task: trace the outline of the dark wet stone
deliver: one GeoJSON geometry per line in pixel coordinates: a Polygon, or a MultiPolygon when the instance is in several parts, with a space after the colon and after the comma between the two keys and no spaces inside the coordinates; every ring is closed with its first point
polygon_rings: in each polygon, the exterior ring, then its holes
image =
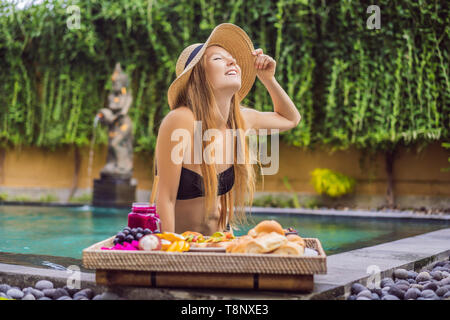
{"type": "Polygon", "coordinates": [[[424,286],[424,290],[429,290],[436,291],[438,288],[437,284],[435,282],[432,282],[428,283],[428,284],[424,286]]]}
{"type": "Polygon", "coordinates": [[[72,298],[68,296],[62,296],[56,299],[57,300],[72,300],[72,298]]]}
{"type": "Polygon", "coordinates": [[[446,265],[447,261],[440,261],[442,262],[438,262],[433,265],[433,269],[437,267],[442,267],[446,265]]]}
{"type": "Polygon", "coordinates": [[[94,300],[103,300],[102,297],[102,295],[100,294],[95,296],[91,299],[94,300]]]}
{"type": "Polygon", "coordinates": [[[372,299],[364,296],[360,296],[362,297],[357,297],[356,300],[370,300],[372,299]]]}
{"type": "Polygon", "coordinates": [[[388,292],[391,295],[393,295],[399,298],[399,299],[403,299],[405,294],[403,290],[399,289],[396,285],[392,286],[391,286],[388,292]]]}
{"type": "Polygon", "coordinates": [[[437,296],[438,295],[439,297],[443,297],[448,291],[449,293],[449,290],[447,286],[446,286],[438,288],[435,292],[437,296]]]}
{"type": "Polygon", "coordinates": [[[374,293],[372,293],[371,298],[373,300],[380,300],[380,296],[378,294],[374,293]]]}
{"type": "Polygon", "coordinates": [[[69,288],[67,285],[62,288],[64,289],[68,292],[71,297],[73,297],[76,293],[80,291],[80,289],[73,288],[69,288]]]}
{"type": "Polygon", "coordinates": [[[372,294],[370,290],[365,289],[365,290],[362,291],[357,294],[357,298],[360,297],[364,296],[370,299],[372,294]]]}
{"type": "Polygon", "coordinates": [[[382,294],[382,289],[378,288],[372,288],[374,289],[370,290],[371,292],[377,294],[379,296],[383,295],[382,294]]]}
{"type": "Polygon", "coordinates": [[[50,298],[45,296],[43,297],[42,297],[36,300],[53,300],[50,298]]]}
{"type": "Polygon", "coordinates": [[[450,291],[449,291],[445,294],[444,295],[442,298],[446,299],[450,299],[450,291]]]}
{"type": "Polygon", "coordinates": [[[396,284],[396,287],[405,292],[411,287],[409,286],[411,285],[402,283],[400,284],[396,284]]]}
{"type": "Polygon", "coordinates": [[[450,285],[450,277],[449,277],[442,279],[439,283],[441,286],[450,285]]]}
{"type": "Polygon", "coordinates": [[[30,293],[26,294],[22,299],[23,300],[36,300],[36,298],[30,293]]]}
{"type": "Polygon", "coordinates": [[[40,297],[44,297],[44,293],[41,291],[37,289],[33,288],[30,291],[31,295],[32,293],[33,295],[36,299],[42,298],[40,297]]]}
{"type": "Polygon", "coordinates": [[[8,290],[6,294],[12,298],[15,299],[21,299],[24,295],[24,293],[22,291],[15,288],[12,288],[8,290]]]}
{"type": "Polygon", "coordinates": [[[408,271],[405,269],[403,269],[399,268],[401,269],[396,269],[394,272],[394,277],[397,279],[407,279],[408,277],[408,271]]]}
{"type": "Polygon", "coordinates": [[[12,287],[7,284],[0,284],[0,292],[2,292],[6,294],[6,292],[10,289],[12,289],[10,288],[12,287]]]}
{"type": "Polygon", "coordinates": [[[89,288],[85,288],[87,289],[83,289],[78,292],[74,295],[74,297],[75,299],[75,296],[80,295],[84,296],[89,299],[92,299],[94,295],[94,292],[89,288]]]}
{"type": "Polygon", "coordinates": [[[351,301],[356,300],[356,296],[354,295],[350,295],[347,300],[353,300],[351,301]]]}
{"type": "Polygon", "coordinates": [[[434,272],[430,272],[430,276],[431,275],[433,279],[438,281],[442,280],[443,276],[442,277],[442,272],[438,271],[432,271],[434,272]]]}
{"type": "Polygon", "coordinates": [[[415,280],[419,283],[422,282],[431,280],[431,276],[430,275],[428,272],[420,272],[416,278],[415,280]]]}
{"type": "Polygon", "coordinates": [[[383,296],[381,300],[400,300],[397,296],[391,295],[387,295],[383,296]]]}
{"type": "Polygon", "coordinates": [[[380,287],[383,288],[387,286],[390,286],[394,284],[394,283],[393,279],[389,278],[383,278],[380,283],[380,287]]]}
{"type": "Polygon", "coordinates": [[[54,292],[55,294],[56,289],[43,289],[42,291],[46,297],[53,298],[54,292]]]}
{"type": "Polygon", "coordinates": [[[421,293],[421,297],[429,299],[431,298],[435,298],[437,296],[434,291],[430,290],[423,290],[421,293]]]}
{"type": "Polygon", "coordinates": [[[419,289],[415,288],[411,288],[409,289],[408,289],[404,296],[405,301],[406,300],[411,299],[416,299],[421,296],[421,291],[419,289]]]}
{"type": "Polygon", "coordinates": [[[353,283],[351,287],[351,292],[352,294],[356,294],[356,295],[360,293],[362,291],[366,290],[368,289],[364,286],[358,283],[353,283]]]}
{"type": "Polygon", "coordinates": [[[410,278],[407,279],[407,280],[409,284],[415,284],[416,282],[414,279],[410,278]]]}
{"type": "Polygon", "coordinates": [[[57,288],[53,294],[52,297],[54,300],[60,299],[58,298],[65,296],[69,296],[69,294],[65,289],[61,288],[57,288]]]}
{"type": "Polygon", "coordinates": [[[400,279],[402,280],[397,280],[395,283],[395,285],[403,284],[404,285],[408,285],[409,287],[409,282],[406,280],[400,279]]]}
{"type": "Polygon", "coordinates": [[[414,271],[408,271],[408,278],[413,279],[415,279],[417,277],[418,273],[414,271]]]}
{"type": "Polygon", "coordinates": [[[53,289],[54,287],[53,283],[51,281],[45,280],[40,280],[35,284],[35,288],[42,291],[42,290],[47,289],[53,289]]]}

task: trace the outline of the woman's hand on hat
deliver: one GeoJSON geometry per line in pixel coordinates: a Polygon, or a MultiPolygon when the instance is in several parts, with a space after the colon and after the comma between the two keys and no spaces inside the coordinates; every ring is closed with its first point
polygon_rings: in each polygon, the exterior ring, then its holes
{"type": "Polygon", "coordinates": [[[268,80],[274,77],[275,74],[276,62],[273,58],[265,54],[263,54],[263,49],[259,48],[252,52],[252,54],[256,57],[255,62],[256,74],[261,81],[268,80]]]}

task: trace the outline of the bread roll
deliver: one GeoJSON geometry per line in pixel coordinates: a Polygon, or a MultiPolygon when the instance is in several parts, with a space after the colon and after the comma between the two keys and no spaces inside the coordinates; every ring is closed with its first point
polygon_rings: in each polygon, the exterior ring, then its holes
{"type": "Polygon", "coordinates": [[[276,249],[288,241],[286,237],[276,232],[272,232],[268,234],[260,237],[259,237],[248,242],[245,247],[245,253],[266,253],[272,251],[276,249]]]}
{"type": "Polygon", "coordinates": [[[291,234],[289,235],[286,236],[286,237],[290,243],[291,242],[296,243],[304,248],[306,247],[306,243],[305,243],[304,239],[297,235],[291,234]]]}
{"type": "Polygon", "coordinates": [[[274,254],[287,255],[302,256],[304,253],[304,247],[294,242],[288,241],[277,249],[270,253],[274,254]]]}
{"type": "Polygon", "coordinates": [[[231,241],[231,242],[226,248],[226,252],[229,253],[243,253],[246,243],[247,243],[251,240],[253,240],[253,238],[247,235],[244,235],[244,236],[237,238],[231,241]]]}
{"type": "Polygon", "coordinates": [[[249,230],[248,235],[254,237],[252,238],[256,238],[260,236],[274,232],[283,236],[285,235],[284,231],[282,227],[277,221],[273,220],[264,220],[255,226],[253,229],[249,230]]]}

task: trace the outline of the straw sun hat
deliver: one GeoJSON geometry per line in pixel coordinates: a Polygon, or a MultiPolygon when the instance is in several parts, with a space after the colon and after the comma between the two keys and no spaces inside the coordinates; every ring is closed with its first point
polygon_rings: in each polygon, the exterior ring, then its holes
{"type": "Polygon", "coordinates": [[[188,81],[193,68],[200,60],[208,47],[214,45],[218,45],[222,47],[230,53],[235,58],[237,63],[241,69],[241,87],[238,93],[239,103],[243,100],[253,86],[256,76],[256,70],[254,63],[256,57],[251,54],[254,50],[253,44],[246,32],[236,25],[229,23],[223,23],[215,27],[205,43],[198,43],[190,45],[183,50],[178,59],[176,65],[176,74],[177,78],[172,82],[168,90],[168,104],[172,110],[179,94],[186,85],[188,81]]]}

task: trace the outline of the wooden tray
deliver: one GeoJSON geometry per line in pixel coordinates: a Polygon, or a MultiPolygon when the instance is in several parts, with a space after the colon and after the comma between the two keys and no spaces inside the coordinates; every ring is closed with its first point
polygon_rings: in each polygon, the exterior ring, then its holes
{"type": "Polygon", "coordinates": [[[175,252],[169,253],[161,251],[150,252],[142,251],[100,250],[101,247],[112,247],[114,236],[93,245],[83,250],[82,255],[83,266],[90,269],[96,269],[96,283],[107,285],[134,285],[158,287],[179,287],[230,288],[272,290],[310,291],[313,287],[313,274],[325,274],[327,270],[326,261],[326,255],[319,240],[315,238],[304,238],[307,247],[317,251],[319,256],[303,256],[299,257],[269,254],[254,254],[190,252],[175,252]]]}

